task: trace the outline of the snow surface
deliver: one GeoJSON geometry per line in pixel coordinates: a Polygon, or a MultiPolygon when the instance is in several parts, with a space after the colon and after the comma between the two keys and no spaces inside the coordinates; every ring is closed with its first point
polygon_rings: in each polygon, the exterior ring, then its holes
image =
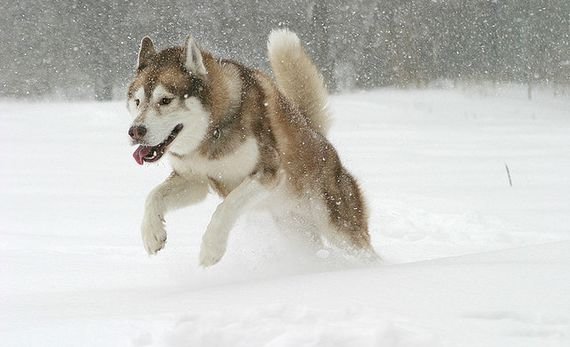
{"type": "Polygon", "coordinates": [[[166,163],[139,168],[132,159],[126,133],[130,121],[123,103],[44,103],[0,102],[0,207],[3,212],[0,227],[0,346],[570,346],[570,99],[538,91],[529,102],[524,89],[499,87],[491,91],[432,90],[418,91],[384,90],[333,97],[335,120],[330,136],[347,167],[359,178],[370,206],[373,243],[385,262],[365,267],[353,264],[334,252],[314,255],[279,233],[263,213],[243,217],[232,233],[227,254],[220,264],[207,269],[197,267],[199,240],[219,199],[212,196],[205,203],[168,215],[169,242],[157,256],[147,257],[140,239],[139,225],[146,193],[170,172],[166,163]],[[510,168],[513,186],[509,185],[505,164],[510,168]]]}

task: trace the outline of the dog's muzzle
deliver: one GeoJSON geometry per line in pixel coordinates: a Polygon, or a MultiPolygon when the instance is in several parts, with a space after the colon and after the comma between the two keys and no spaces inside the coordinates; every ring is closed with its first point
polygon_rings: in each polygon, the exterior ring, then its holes
{"type": "MultiPolygon", "coordinates": [[[[145,161],[146,162],[154,162],[159,160],[163,156],[167,149],[167,148],[174,140],[183,128],[183,124],[178,124],[171,132],[165,140],[155,146],[141,145],[137,148],[133,154],[134,159],[139,165],[143,165],[145,161]]],[[[137,127],[132,127],[129,131],[129,135],[135,140],[140,140],[131,135],[131,129],[135,128],[137,127]]],[[[133,135],[137,135],[137,131],[141,131],[134,129],[133,131],[133,135]]],[[[143,136],[146,134],[146,128],[142,127],[144,128],[143,136]]]]}

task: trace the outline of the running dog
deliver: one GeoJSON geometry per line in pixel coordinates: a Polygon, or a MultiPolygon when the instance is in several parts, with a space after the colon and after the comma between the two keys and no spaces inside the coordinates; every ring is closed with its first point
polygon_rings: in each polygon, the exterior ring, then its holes
{"type": "Polygon", "coordinates": [[[134,120],[128,132],[133,145],[138,145],[133,155],[138,164],[156,162],[166,154],[172,168],[170,176],[148,194],[142,225],[142,237],[146,251],[153,255],[165,246],[167,236],[164,217],[170,211],[203,201],[211,189],[224,199],[217,207],[203,236],[199,259],[201,266],[211,266],[220,261],[226,250],[229,233],[239,216],[253,207],[267,209],[279,224],[290,228],[292,224],[300,224],[308,242],[319,243],[323,240],[350,253],[372,257],[376,256],[370,242],[367,211],[361,191],[356,181],[341,163],[333,145],[325,138],[330,122],[327,106],[327,91],[321,75],[303,48],[297,35],[287,30],[273,30],[268,39],[268,54],[275,80],[264,73],[231,60],[219,59],[201,48],[190,35],[184,45],[156,51],[150,37],[143,38],[139,53],[136,75],[128,89],[128,109],[134,120]]]}

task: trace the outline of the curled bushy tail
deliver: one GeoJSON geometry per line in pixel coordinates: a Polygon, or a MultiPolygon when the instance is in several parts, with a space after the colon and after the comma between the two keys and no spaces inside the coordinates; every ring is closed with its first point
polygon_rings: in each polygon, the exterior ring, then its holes
{"type": "Polygon", "coordinates": [[[309,118],[313,127],[325,136],[330,126],[330,119],[327,108],[327,99],[328,95],[323,78],[314,64],[302,47],[298,36],[294,33],[286,29],[280,29],[271,31],[268,41],[268,54],[270,62],[278,87],[287,97],[293,101],[304,115],[309,118]]]}

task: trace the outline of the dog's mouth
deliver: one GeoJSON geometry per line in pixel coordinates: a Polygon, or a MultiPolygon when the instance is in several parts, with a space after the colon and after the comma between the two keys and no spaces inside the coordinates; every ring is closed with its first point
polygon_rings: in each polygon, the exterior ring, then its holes
{"type": "Polygon", "coordinates": [[[153,146],[141,145],[137,148],[133,154],[134,158],[139,165],[143,165],[145,161],[146,162],[154,162],[159,160],[163,156],[166,151],[167,147],[171,144],[183,128],[183,124],[178,124],[171,132],[166,139],[157,145],[153,146]]]}

